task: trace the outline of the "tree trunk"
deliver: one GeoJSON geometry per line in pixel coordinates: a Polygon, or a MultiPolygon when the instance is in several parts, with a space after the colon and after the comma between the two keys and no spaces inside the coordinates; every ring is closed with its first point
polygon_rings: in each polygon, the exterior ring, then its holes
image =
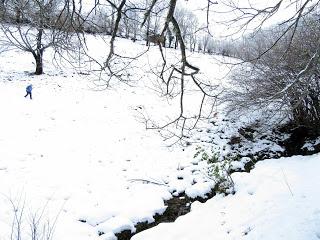
{"type": "Polygon", "coordinates": [[[43,53],[44,49],[42,47],[42,40],[43,28],[39,28],[38,30],[37,39],[37,48],[33,55],[36,61],[36,69],[35,73],[36,75],[40,75],[43,74],[43,53]]]}
{"type": "Polygon", "coordinates": [[[150,31],[149,33],[150,29],[150,16],[148,16],[147,22],[146,37],[146,46],[149,46],[149,39],[148,41],[150,33],[150,31]]]}
{"type": "Polygon", "coordinates": [[[174,38],[172,33],[169,27],[168,26],[167,32],[168,38],[168,42],[169,46],[167,47],[171,48],[171,46],[173,38],[174,38]]]}
{"type": "Polygon", "coordinates": [[[42,57],[43,59],[42,53],[38,53],[40,54],[33,54],[34,57],[36,62],[36,69],[35,73],[36,75],[40,75],[43,74],[43,61],[42,57]]]}
{"type": "Polygon", "coordinates": [[[21,23],[22,22],[21,11],[20,9],[16,9],[16,17],[15,15],[16,20],[15,18],[16,23],[21,23]]]}

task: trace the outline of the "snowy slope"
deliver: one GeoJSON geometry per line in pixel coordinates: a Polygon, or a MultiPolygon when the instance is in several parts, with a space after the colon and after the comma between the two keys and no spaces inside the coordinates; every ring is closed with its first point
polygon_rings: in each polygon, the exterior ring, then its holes
{"type": "MultiPolygon", "coordinates": [[[[125,229],[135,231],[133,225],[140,221],[152,222],[154,213],[162,213],[165,209],[164,200],[170,198],[172,193],[178,194],[191,187],[195,177],[201,190],[196,189],[199,196],[211,189],[203,176],[192,176],[195,167],[190,163],[193,159],[194,147],[183,149],[179,147],[168,148],[156,131],[146,131],[144,125],[137,117],[137,110],[140,106],[154,112],[158,116],[166,118],[161,109],[168,109],[167,101],[159,101],[159,96],[152,90],[144,86],[151,84],[147,74],[133,87],[119,85],[110,90],[98,91],[93,87],[92,80],[96,79],[95,75],[78,75],[70,68],[57,69],[51,62],[49,53],[45,52],[45,74],[41,76],[33,76],[34,66],[32,56],[19,51],[13,51],[0,54],[0,107],[1,111],[0,138],[0,239],[8,239],[11,229],[13,211],[10,200],[17,205],[24,206],[24,224],[28,223],[28,215],[44,210],[43,222],[48,218],[52,221],[59,214],[54,239],[90,239],[99,238],[98,233],[104,232],[103,239],[113,239],[115,233],[125,229]],[[24,97],[26,86],[33,83],[33,100],[24,97]],[[131,179],[153,180],[165,185],[145,184],[131,179]],[[177,175],[185,176],[184,180],[178,180],[177,175]],[[181,173],[181,166],[185,167],[181,173]]],[[[160,58],[156,47],[152,47],[148,57],[141,60],[147,62],[160,58]]],[[[131,50],[135,46],[131,41],[119,40],[123,49],[131,50]]],[[[94,46],[98,54],[102,54],[101,45],[90,42],[94,46]]],[[[195,55],[195,61],[201,61],[201,55],[195,55]]],[[[23,234],[28,234],[28,228],[24,228],[23,234]]],[[[219,68],[219,64],[214,60],[210,60],[219,68]]],[[[145,47],[137,45],[137,49],[145,47]]],[[[197,195],[190,189],[191,194],[197,195]]]]}
{"type": "MultiPolygon", "coordinates": [[[[46,51],[45,56],[45,74],[41,76],[30,75],[34,70],[33,57],[19,51],[0,53],[0,107],[1,111],[0,126],[0,239],[9,239],[14,214],[11,201],[24,211],[23,235],[29,234],[28,222],[31,213],[40,213],[44,210],[42,221],[49,219],[52,223],[58,217],[53,240],[70,240],[115,239],[115,234],[122,230],[135,231],[134,224],[145,221],[152,222],[155,214],[165,211],[164,200],[185,191],[192,197],[203,196],[215,184],[198,173],[207,167],[204,162],[194,165],[195,144],[185,148],[177,146],[168,149],[156,131],[146,131],[136,111],[143,108],[160,120],[167,120],[167,115],[175,116],[177,110],[174,104],[170,105],[153,90],[154,82],[149,68],[160,66],[161,60],[157,47],[151,47],[150,52],[137,63],[139,67],[135,73],[137,82],[133,82],[134,87],[118,84],[109,90],[97,91],[91,81],[96,79],[96,75],[79,75],[67,67],[58,70],[52,63],[46,51]],[[24,98],[25,88],[30,83],[34,85],[33,100],[24,98]],[[144,184],[140,180],[150,180],[161,184],[144,184]]],[[[253,239],[282,239],[312,239],[319,239],[319,210],[316,205],[319,199],[316,184],[319,180],[315,172],[319,163],[318,155],[308,158],[299,157],[288,159],[272,160],[261,163],[252,174],[234,174],[237,190],[235,195],[224,197],[218,196],[204,204],[195,203],[191,213],[171,224],[165,224],[137,235],[134,239],[192,239],[212,239],[213,234],[219,239],[240,239],[246,230],[253,239]],[[286,180],[290,184],[294,196],[289,192],[286,180]],[[278,222],[289,222],[284,226],[278,222]],[[297,214],[292,210],[299,207],[297,214]],[[293,232],[289,229],[298,225],[293,232]],[[286,231],[292,235],[288,238],[286,231]]],[[[212,57],[194,53],[191,57],[193,63],[201,67],[200,77],[221,85],[228,68],[212,57]]],[[[118,40],[117,50],[127,53],[144,50],[145,46],[125,40],[118,40]]],[[[103,49],[101,41],[92,37],[88,43],[93,54],[104,56],[108,49],[103,49]]],[[[199,107],[192,93],[187,93],[190,111],[199,107]]],[[[165,54],[173,61],[178,61],[174,50],[166,49],[165,54]]],[[[233,130],[227,125],[220,127],[231,134],[233,130]]],[[[197,132],[204,140],[207,136],[207,131],[197,132]]],[[[219,140],[224,144],[228,140],[219,140]]]]}
{"type": "Polygon", "coordinates": [[[199,239],[204,240],[215,239],[219,240],[240,239],[278,240],[282,239],[289,240],[315,240],[320,239],[320,191],[319,187],[320,177],[318,173],[320,166],[320,154],[308,157],[297,156],[289,158],[283,158],[275,160],[266,160],[257,164],[255,169],[250,173],[235,173],[231,176],[234,178],[236,187],[236,194],[227,196],[216,196],[203,204],[196,202],[192,204],[192,212],[179,218],[173,223],[165,223],[161,224],[156,227],[137,234],[132,239],[136,240],[149,239],[155,240],[159,239],[174,240],[178,239],[189,240],[199,239]]]}

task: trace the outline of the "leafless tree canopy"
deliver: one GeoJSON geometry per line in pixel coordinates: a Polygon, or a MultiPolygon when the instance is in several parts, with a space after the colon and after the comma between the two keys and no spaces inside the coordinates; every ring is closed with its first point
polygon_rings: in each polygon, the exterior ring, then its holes
{"type": "Polygon", "coordinates": [[[204,111],[205,103],[210,102],[211,109],[220,93],[210,82],[203,81],[199,76],[201,66],[196,66],[188,57],[187,51],[201,51],[209,53],[218,53],[239,58],[248,66],[233,74],[233,78],[238,86],[237,90],[227,94],[236,110],[253,107],[258,109],[274,107],[279,112],[284,112],[298,124],[313,124],[319,119],[318,102],[318,70],[319,54],[318,25],[319,1],[303,0],[278,0],[269,5],[258,5],[253,1],[241,1],[227,0],[215,1],[207,0],[202,14],[206,16],[206,23],[201,25],[195,14],[177,5],[179,0],[143,0],[139,1],[121,0],[94,0],[89,10],[83,1],[67,0],[2,0],[0,4],[1,30],[6,36],[1,40],[2,45],[10,45],[31,53],[36,61],[36,74],[41,74],[43,70],[42,58],[45,49],[52,47],[58,55],[63,56],[62,51],[71,52],[75,47],[76,42],[78,51],[88,52],[84,33],[102,34],[110,35],[109,50],[103,62],[88,55],[90,61],[99,66],[104,86],[108,87],[114,80],[129,83],[133,75],[131,69],[136,61],[149,50],[150,46],[136,56],[125,56],[117,51],[116,38],[122,37],[137,41],[153,42],[159,50],[159,55],[163,61],[153,72],[162,95],[169,100],[179,99],[179,112],[166,123],[156,123],[144,115],[147,128],[164,129],[180,129],[180,133],[169,131],[167,137],[175,137],[179,140],[188,135],[188,131],[196,127],[200,120],[211,118],[214,111],[204,111]],[[212,15],[219,16],[219,22],[236,31],[231,34],[238,34],[250,29],[250,34],[245,33],[236,42],[213,40],[212,29],[216,23],[210,19],[212,15]],[[191,86],[202,94],[197,113],[191,116],[186,111],[186,92],[191,86]],[[164,47],[174,47],[179,50],[179,61],[173,64],[167,60],[164,47]],[[272,25],[269,24],[285,9],[290,9],[289,13],[272,25]],[[309,119],[299,119],[306,115],[309,119]]]}
{"type": "MultiPolygon", "coordinates": [[[[226,100],[231,102],[231,110],[251,109],[256,110],[268,110],[274,115],[280,116],[291,119],[296,125],[308,125],[319,129],[319,90],[319,79],[318,72],[319,52],[318,19],[319,1],[303,0],[279,0],[270,5],[259,6],[248,0],[246,5],[240,5],[240,2],[229,0],[222,0],[217,3],[224,5],[226,11],[214,12],[221,15],[221,23],[237,30],[232,33],[239,37],[239,33],[244,33],[235,44],[224,43],[220,53],[241,59],[244,64],[238,71],[233,74],[234,83],[237,87],[226,95],[226,100]],[[290,9],[285,18],[275,21],[284,9],[290,9]]],[[[156,128],[162,129],[174,125],[182,129],[181,136],[185,136],[185,129],[190,130],[202,117],[203,104],[207,98],[216,98],[217,94],[197,78],[200,68],[192,64],[187,57],[186,50],[186,41],[188,34],[184,19],[185,12],[178,9],[176,0],[171,0],[164,4],[166,11],[165,19],[160,26],[159,36],[170,35],[170,30],[175,33],[181,56],[180,65],[167,66],[166,60],[163,56],[163,69],[157,74],[168,90],[174,79],[178,77],[179,81],[180,91],[178,95],[180,99],[180,111],[176,118],[166,124],[160,126],[153,123],[156,128]],[[188,125],[190,118],[185,115],[184,94],[186,90],[186,82],[189,77],[203,94],[203,98],[200,109],[193,126],[188,125]],[[169,77],[164,73],[169,69],[169,77]]],[[[197,48],[202,49],[206,52],[214,52],[217,48],[213,46],[219,42],[211,40],[211,32],[209,28],[206,35],[202,35],[197,48]]],[[[148,23],[149,17],[155,7],[159,1],[153,0],[146,7],[142,26],[148,23]]],[[[105,63],[112,77],[112,69],[110,64],[114,56],[113,47],[114,40],[111,40],[111,49],[110,54],[105,63]]],[[[208,26],[213,2],[208,1],[208,5],[206,9],[208,26]]],[[[115,6],[121,19],[121,5],[115,6]]],[[[192,19],[190,14],[187,19],[192,19]]],[[[120,3],[126,4],[125,0],[120,3]]],[[[194,49],[191,44],[190,49],[194,49]]]]}
{"type": "MultiPolygon", "coordinates": [[[[177,115],[162,125],[153,121],[144,115],[147,128],[166,130],[172,128],[181,130],[180,134],[173,131],[166,132],[165,138],[175,137],[179,140],[187,135],[188,131],[194,128],[201,119],[210,117],[213,112],[205,114],[203,110],[203,106],[208,98],[216,99],[217,94],[212,91],[214,87],[207,83],[201,81],[198,75],[200,69],[189,61],[187,54],[187,50],[186,41],[188,40],[191,50],[195,50],[195,42],[194,35],[197,30],[197,18],[191,13],[177,8],[177,0],[168,0],[166,1],[155,0],[151,1],[147,1],[144,6],[136,9],[143,12],[143,18],[140,27],[146,29],[146,37],[147,41],[154,42],[159,46],[159,53],[162,57],[163,62],[161,68],[154,74],[159,80],[160,88],[164,97],[171,98],[179,98],[179,111],[177,115]],[[199,103],[199,110],[195,115],[189,116],[185,111],[185,100],[186,82],[192,82],[195,87],[202,93],[202,99],[199,103]],[[176,37],[176,42],[175,46],[179,46],[180,60],[177,64],[169,65],[163,52],[164,42],[168,38],[169,42],[172,35],[176,37]],[[172,94],[171,90],[174,85],[175,89],[179,88],[178,93],[172,94]],[[151,29],[151,22],[157,20],[151,29]],[[157,16],[162,16],[158,21],[157,16]],[[157,17],[151,18],[152,15],[157,17]]],[[[125,0],[117,2],[108,1],[116,13],[116,18],[110,42],[110,50],[102,68],[108,73],[109,77],[106,81],[108,85],[114,78],[125,81],[128,79],[123,79],[123,71],[119,71],[119,68],[114,69],[114,62],[121,58],[115,51],[115,39],[119,31],[121,24],[121,20],[125,18],[131,3],[125,0]]],[[[129,59],[129,61],[139,58],[139,56],[129,59]]],[[[124,65],[127,70],[128,65],[124,65]]]]}
{"type": "Polygon", "coordinates": [[[235,11],[241,11],[240,20],[246,20],[244,24],[248,24],[256,18],[261,17],[263,18],[253,33],[247,35],[235,45],[234,56],[241,59],[244,63],[234,72],[232,77],[235,88],[227,95],[226,100],[230,102],[230,109],[233,111],[242,111],[246,109],[263,111],[267,112],[273,116],[277,116],[279,120],[288,119],[297,126],[305,126],[319,133],[320,107],[320,100],[319,96],[320,92],[319,63],[320,40],[318,7],[319,1],[279,1],[271,7],[260,9],[251,8],[247,9],[235,8],[235,11]],[[293,2],[296,6],[295,10],[289,18],[279,23],[263,28],[263,23],[276,13],[283,5],[288,4],[292,7],[293,2]]]}
{"type": "Polygon", "coordinates": [[[70,32],[75,32],[74,30],[76,26],[76,15],[70,1],[58,0],[8,0],[2,2],[0,29],[4,36],[0,40],[1,46],[5,46],[11,48],[17,48],[32,54],[36,63],[36,67],[35,74],[43,74],[43,55],[45,50],[51,47],[56,50],[56,53],[60,53],[64,50],[72,51],[75,47],[71,40],[73,36],[70,32]]]}

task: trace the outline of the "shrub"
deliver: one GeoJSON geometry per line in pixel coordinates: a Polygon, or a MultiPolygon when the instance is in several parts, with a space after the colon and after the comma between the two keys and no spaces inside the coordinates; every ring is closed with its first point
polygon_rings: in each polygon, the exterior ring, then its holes
{"type": "MultiPolygon", "coordinates": [[[[229,110],[232,112],[256,111],[268,113],[268,116],[275,117],[277,124],[283,120],[288,120],[296,126],[307,126],[320,134],[320,58],[319,40],[320,36],[320,24],[316,17],[309,17],[301,21],[297,27],[289,30],[286,35],[280,38],[283,33],[284,29],[280,27],[274,27],[262,31],[245,40],[246,47],[237,56],[246,62],[234,71],[231,78],[233,87],[225,96],[225,100],[229,103],[229,110]]],[[[265,119],[265,123],[270,124],[269,119],[265,119]]]]}
{"type": "Polygon", "coordinates": [[[232,178],[230,174],[230,165],[233,160],[232,158],[224,157],[220,157],[220,154],[212,149],[211,149],[210,153],[209,153],[201,147],[197,147],[196,150],[194,157],[200,159],[200,161],[204,161],[207,162],[208,166],[206,173],[206,175],[209,179],[213,180],[216,184],[216,191],[224,193],[234,193],[234,183],[232,178]]]}

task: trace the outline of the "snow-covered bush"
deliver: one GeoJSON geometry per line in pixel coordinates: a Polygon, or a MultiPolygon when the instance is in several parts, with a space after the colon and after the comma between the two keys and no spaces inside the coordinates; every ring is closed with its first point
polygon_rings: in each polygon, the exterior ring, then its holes
{"type": "MultiPolygon", "coordinates": [[[[309,126],[309,128],[319,133],[320,125],[320,78],[319,51],[318,40],[320,35],[319,24],[317,17],[310,16],[293,28],[286,26],[279,27],[274,26],[268,29],[259,32],[252,36],[250,41],[246,40],[246,52],[242,52],[238,57],[245,61],[246,63],[233,72],[232,79],[233,88],[226,96],[231,111],[262,111],[268,112],[270,116],[276,116],[278,122],[287,119],[296,126],[309,126]],[[282,36],[286,29],[287,29],[286,35],[282,36]]],[[[267,124],[269,125],[269,119],[265,119],[267,124]]]]}

